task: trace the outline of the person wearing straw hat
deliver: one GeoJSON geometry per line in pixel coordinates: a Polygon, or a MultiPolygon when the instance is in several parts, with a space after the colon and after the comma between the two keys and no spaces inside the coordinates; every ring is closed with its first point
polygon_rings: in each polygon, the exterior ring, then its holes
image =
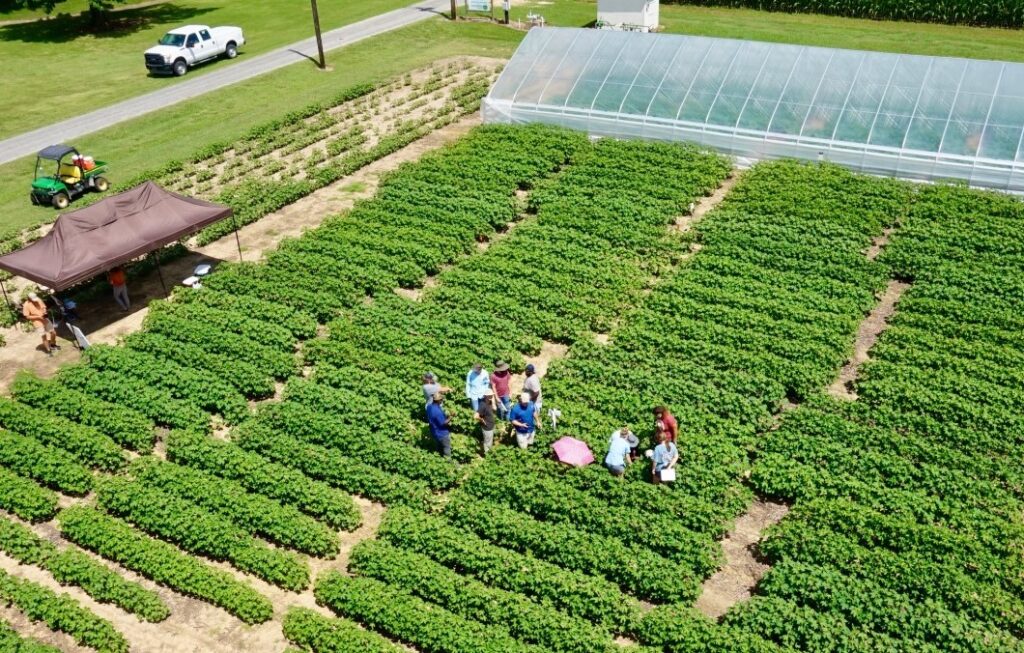
{"type": "Polygon", "coordinates": [[[502,360],[495,361],[495,367],[490,377],[491,385],[496,401],[496,406],[499,418],[504,420],[508,418],[508,414],[512,406],[510,387],[510,383],[512,376],[507,363],[502,360]]]}
{"type": "Polygon", "coordinates": [[[45,304],[36,293],[32,292],[24,303],[22,309],[23,315],[35,328],[42,330],[42,348],[46,355],[52,356],[52,349],[61,349],[56,343],[56,332],[52,321],[50,320],[48,310],[45,304]]]}
{"type": "Polygon", "coordinates": [[[493,445],[495,429],[494,391],[488,388],[479,402],[475,412],[474,417],[480,425],[482,437],[482,446],[483,454],[485,457],[493,445]]]}

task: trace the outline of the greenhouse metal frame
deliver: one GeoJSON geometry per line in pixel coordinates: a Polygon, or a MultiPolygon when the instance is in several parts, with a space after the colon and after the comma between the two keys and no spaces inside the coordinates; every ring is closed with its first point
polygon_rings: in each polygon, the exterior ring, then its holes
{"type": "Polygon", "coordinates": [[[907,55],[691,36],[550,27],[531,30],[483,102],[484,122],[542,122],[556,124],[603,136],[688,141],[710,146],[746,161],[782,157],[830,161],[868,173],[922,180],[957,179],[981,187],[1024,192],[1024,64],[956,58],[907,55]]]}

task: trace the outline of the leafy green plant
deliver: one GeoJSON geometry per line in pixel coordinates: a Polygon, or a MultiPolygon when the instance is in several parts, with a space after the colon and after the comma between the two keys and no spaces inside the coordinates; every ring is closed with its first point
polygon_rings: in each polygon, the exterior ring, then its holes
{"type": "Polygon", "coordinates": [[[76,506],[61,511],[58,520],[62,536],[71,541],[171,589],[200,599],[222,608],[248,624],[261,623],[272,617],[272,607],[269,600],[259,594],[249,585],[234,579],[229,573],[217,569],[179,551],[173,546],[145,536],[121,521],[88,507],[76,506]]]}
{"type": "Polygon", "coordinates": [[[79,644],[93,649],[99,653],[128,653],[128,644],[123,635],[114,629],[111,623],[96,616],[66,594],[58,595],[41,585],[15,577],[0,570],[0,600],[21,610],[31,620],[44,622],[52,629],[68,634],[79,644]]]}

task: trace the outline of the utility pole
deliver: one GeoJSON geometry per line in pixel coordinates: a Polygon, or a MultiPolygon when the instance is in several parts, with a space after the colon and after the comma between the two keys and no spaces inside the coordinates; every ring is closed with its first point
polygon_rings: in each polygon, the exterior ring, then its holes
{"type": "Polygon", "coordinates": [[[319,69],[325,69],[325,59],[318,12],[317,0],[311,0],[312,14],[316,38],[319,57],[319,69]]]}

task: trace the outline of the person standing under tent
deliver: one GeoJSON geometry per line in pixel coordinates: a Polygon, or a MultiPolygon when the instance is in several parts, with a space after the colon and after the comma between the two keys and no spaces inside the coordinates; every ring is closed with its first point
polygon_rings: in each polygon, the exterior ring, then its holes
{"type": "Polygon", "coordinates": [[[678,434],[678,424],[676,419],[665,406],[658,406],[653,409],[656,422],[661,422],[669,441],[676,442],[678,434]]]}
{"type": "Polygon", "coordinates": [[[108,274],[108,280],[112,287],[114,298],[123,311],[127,312],[130,308],[130,302],[127,289],[126,280],[126,274],[124,270],[120,265],[110,270],[108,274]]]}
{"type": "Polygon", "coordinates": [[[668,439],[668,435],[667,431],[663,431],[658,435],[659,443],[655,448],[652,457],[652,479],[654,484],[662,484],[662,479],[661,475],[664,470],[670,469],[674,469],[679,457],[678,450],[675,443],[668,439]]]}
{"type": "Polygon", "coordinates": [[[467,374],[465,388],[466,395],[469,400],[474,411],[477,410],[479,401],[482,399],[486,390],[490,389],[490,375],[483,367],[481,363],[475,362],[467,374]]]}
{"type": "Polygon", "coordinates": [[[628,428],[624,428],[614,433],[609,443],[609,449],[604,462],[606,467],[613,476],[620,477],[624,475],[626,468],[630,462],[629,456],[630,446],[623,431],[628,432],[628,428]]]}
{"type": "Polygon", "coordinates": [[[478,404],[474,417],[480,425],[482,437],[482,446],[483,454],[485,457],[493,445],[496,424],[495,419],[494,393],[492,389],[487,389],[478,404]]]}
{"type": "Polygon", "coordinates": [[[535,366],[531,363],[526,366],[525,371],[526,379],[524,380],[523,391],[529,393],[538,413],[540,413],[542,406],[542,395],[540,379],[536,372],[535,366]]]}
{"type": "Polygon", "coordinates": [[[60,350],[60,346],[56,344],[56,331],[53,323],[50,318],[46,305],[35,292],[29,294],[22,307],[23,316],[37,329],[42,329],[42,348],[47,355],[52,356],[52,349],[60,350]]]}
{"type": "Polygon", "coordinates": [[[528,392],[522,392],[519,398],[519,402],[513,406],[509,414],[510,422],[516,434],[517,445],[522,449],[527,449],[535,440],[537,410],[532,401],[528,392]]]}
{"type": "Polygon", "coordinates": [[[510,382],[512,376],[507,363],[499,359],[495,364],[495,368],[490,377],[491,386],[497,401],[496,407],[500,419],[507,419],[512,405],[510,394],[510,382]]]}
{"type": "Polygon", "coordinates": [[[433,396],[432,401],[426,408],[427,420],[431,434],[437,443],[441,454],[446,458],[451,458],[451,453],[450,428],[451,417],[445,414],[442,405],[444,399],[443,394],[438,393],[433,396]]]}

